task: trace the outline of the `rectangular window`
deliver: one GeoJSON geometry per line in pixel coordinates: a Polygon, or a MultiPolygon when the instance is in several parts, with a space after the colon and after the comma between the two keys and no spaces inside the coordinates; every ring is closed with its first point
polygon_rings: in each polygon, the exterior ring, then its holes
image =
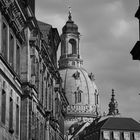
{"type": "Polygon", "coordinates": [[[10,96],[9,109],[9,129],[12,134],[13,128],[13,100],[10,96]]]}
{"type": "Polygon", "coordinates": [[[2,90],[2,96],[1,109],[1,121],[4,125],[5,124],[6,116],[6,94],[5,90],[2,90]]]}
{"type": "Polygon", "coordinates": [[[43,140],[43,132],[44,128],[43,130],[43,125],[44,124],[40,123],[40,140],[43,140]]]}
{"type": "Polygon", "coordinates": [[[114,131],[113,134],[113,139],[116,140],[120,140],[120,132],[116,131],[114,131]]]}
{"type": "Polygon", "coordinates": [[[5,23],[3,23],[2,26],[2,53],[3,57],[7,60],[8,52],[7,54],[8,46],[8,29],[5,23]]]}
{"type": "MultiPolygon", "coordinates": [[[[37,59],[35,61],[35,76],[36,74],[35,80],[35,84],[38,91],[39,88],[39,63],[37,59]]],[[[39,94],[38,95],[39,97],[39,94]]]]}
{"type": "Polygon", "coordinates": [[[36,131],[35,133],[36,129],[36,125],[35,123],[36,119],[35,121],[35,115],[33,111],[32,114],[32,139],[35,139],[35,135],[36,131]]]}
{"type": "Polygon", "coordinates": [[[82,93],[78,92],[78,103],[82,102],[81,101],[81,94],[82,93]]]}
{"type": "Polygon", "coordinates": [[[20,48],[18,44],[17,43],[16,50],[16,71],[19,76],[20,74],[20,48]]]}
{"type": "Polygon", "coordinates": [[[140,140],[140,132],[134,132],[134,140],[140,140]]]}
{"type": "Polygon", "coordinates": [[[104,131],[103,134],[103,139],[106,140],[110,140],[110,132],[108,131],[104,131]]]}
{"type": "Polygon", "coordinates": [[[9,33],[9,62],[12,67],[14,67],[14,38],[11,33],[10,35],[9,33]]]}
{"type": "Polygon", "coordinates": [[[19,105],[16,105],[16,134],[19,135],[19,105]]]}
{"type": "Polygon", "coordinates": [[[130,140],[130,132],[124,132],[124,140],[130,140]]]}
{"type": "Polygon", "coordinates": [[[40,131],[39,124],[39,119],[37,117],[37,125],[36,132],[36,136],[37,140],[39,139],[40,132],[39,129],[40,131]]]}
{"type": "Polygon", "coordinates": [[[49,93],[49,110],[51,110],[52,109],[51,104],[52,100],[51,102],[51,93],[49,93]]]}

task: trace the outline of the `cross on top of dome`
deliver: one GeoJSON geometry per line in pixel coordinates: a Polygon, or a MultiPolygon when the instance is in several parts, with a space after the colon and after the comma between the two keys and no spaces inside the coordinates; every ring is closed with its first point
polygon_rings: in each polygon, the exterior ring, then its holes
{"type": "Polygon", "coordinates": [[[72,19],[72,16],[71,7],[69,5],[69,14],[68,18],[71,22],[72,19]]]}

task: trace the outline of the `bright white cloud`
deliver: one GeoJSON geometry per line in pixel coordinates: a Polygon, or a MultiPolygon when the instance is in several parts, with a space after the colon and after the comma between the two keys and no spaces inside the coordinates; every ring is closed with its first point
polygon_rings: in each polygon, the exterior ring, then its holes
{"type": "Polygon", "coordinates": [[[118,13],[123,9],[123,5],[122,1],[118,0],[120,1],[116,1],[105,4],[107,5],[103,5],[105,8],[105,12],[110,12],[108,13],[113,14],[115,11],[115,13],[118,12],[118,13]]]}
{"type": "Polygon", "coordinates": [[[126,33],[128,33],[130,29],[130,25],[129,22],[125,21],[127,20],[121,19],[117,21],[116,21],[113,26],[112,26],[110,30],[113,35],[118,38],[118,37],[122,37],[126,35],[128,34],[126,33]]]}

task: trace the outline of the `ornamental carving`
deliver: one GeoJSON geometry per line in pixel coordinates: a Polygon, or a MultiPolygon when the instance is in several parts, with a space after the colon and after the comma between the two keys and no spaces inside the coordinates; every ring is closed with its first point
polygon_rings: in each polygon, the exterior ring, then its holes
{"type": "Polygon", "coordinates": [[[95,81],[95,75],[94,77],[93,73],[91,73],[88,75],[91,80],[91,81],[95,81]]]}
{"type": "Polygon", "coordinates": [[[72,76],[75,80],[78,80],[80,77],[80,72],[76,71],[72,76]]]}
{"type": "Polygon", "coordinates": [[[11,5],[10,4],[14,2],[14,0],[4,0],[5,3],[7,8],[11,5]]]}

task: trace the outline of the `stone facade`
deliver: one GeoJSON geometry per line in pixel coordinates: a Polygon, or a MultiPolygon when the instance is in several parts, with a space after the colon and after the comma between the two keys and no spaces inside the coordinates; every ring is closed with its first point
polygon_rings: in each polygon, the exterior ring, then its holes
{"type": "Polygon", "coordinates": [[[35,17],[34,12],[35,1],[33,0],[28,1],[28,0],[21,1],[17,0],[1,0],[0,3],[0,140],[52,140],[56,139],[59,140],[64,139],[64,122],[65,112],[68,102],[64,95],[64,93],[61,85],[62,81],[59,74],[57,70],[57,51],[60,39],[57,29],[51,26],[47,26],[44,33],[39,23],[35,17]]]}

